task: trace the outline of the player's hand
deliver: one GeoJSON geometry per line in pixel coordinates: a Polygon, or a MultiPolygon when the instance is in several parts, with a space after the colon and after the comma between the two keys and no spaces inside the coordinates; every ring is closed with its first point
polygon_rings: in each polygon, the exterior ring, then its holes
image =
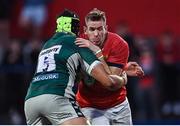
{"type": "Polygon", "coordinates": [[[86,39],[80,38],[76,38],[75,43],[77,45],[80,47],[86,47],[93,51],[94,52],[98,52],[96,51],[100,50],[100,48],[92,43],[92,42],[86,39]]]}
{"type": "Polygon", "coordinates": [[[128,76],[131,76],[140,77],[144,76],[144,72],[140,66],[138,66],[140,65],[135,62],[128,62],[126,68],[126,70],[125,70],[128,76]]]}

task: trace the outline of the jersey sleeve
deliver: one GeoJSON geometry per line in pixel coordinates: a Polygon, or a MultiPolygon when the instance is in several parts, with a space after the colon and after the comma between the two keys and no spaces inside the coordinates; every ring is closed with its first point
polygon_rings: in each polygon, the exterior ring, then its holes
{"type": "Polygon", "coordinates": [[[82,69],[88,73],[90,76],[90,74],[92,70],[97,64],[101,63],[93,53],[90,49],[86,48],[78,48],[79,52],[80,55],[82,59],[81,64],[82,69]]]}
{"type": "Polygon", "coordinates": [[[109,66],[113,66],[117,67],[122,68],[125,66],[128,61],[129,53],[129,49],[128,45],[125,41],[121,40],[122,41],[118,40],[118,41],[116,40],[111,47],[111,49],[109,57],[108,57],[107,61],[106,61],[109,66]]]}

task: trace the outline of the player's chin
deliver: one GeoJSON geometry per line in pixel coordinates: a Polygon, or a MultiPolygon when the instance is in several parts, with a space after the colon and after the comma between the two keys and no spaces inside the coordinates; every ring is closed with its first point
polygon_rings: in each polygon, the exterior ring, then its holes
{"type": "Polygon", "coordinates": [[[95,45],[98,45],[98,42],[91,42],[95,45]]]}
{"type": "Polygon", "coordinates": [[[98,45],[101,43],[99,40],[95,40],[94,39],[93,44],[98,45]]]}
{"type": "Polygon", "coordinates": [[[145,75],[142,73],[136,73],[138,77],[143,77],[145,75]]]}

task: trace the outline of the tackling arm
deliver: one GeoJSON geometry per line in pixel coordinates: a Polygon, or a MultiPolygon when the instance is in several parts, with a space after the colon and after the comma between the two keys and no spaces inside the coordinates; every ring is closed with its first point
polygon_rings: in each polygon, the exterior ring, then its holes
{"type": "MultiPolygon", "coordinates": [[[[97,80],[100,81],[98,79],[97,79],[97,76],[99,76],[103,75],[104,73],[111,74],[110,79],[111,77],[111,79],[113,82],[112,78],[120,83],[118,86],[118,88],[120,88],[126,84],[127,82],[127,77],[125,72],[121,72],[124,71],[120,68],[114,67],[109,67],[106,63],[103,56],[101,49],[97,46],[93,44],[93,43],[86,39],[81,38],[77,38],[75,42],[75,44],[79,46],[80,47],[86,47],[93,51],[93,52],[96,56],[101,62],[103,65],[105,72],[98,75],[96,76],[96,75],[92,76],[97,80]]],[[[105,78],[102,80],[106,79],[108,78],[105,78]]],[[[96,70],[95,74],[97,72],[96,70]]],[[[102,82],[100,83],[104,83],[103,82],[99,81],[102,82]]],[[[98,72],[99,74],[99,71],[98,72]]]]}
{"type": "Polygon", "coordinates": [[[105,70],[103,65],[102,64],[98,64],[95,66],[94,67],[91,72],[90,75],[98,81],[105,87],[110,90],[116,90],[120,88],[124,85],[125,81],[122,77],[115,75],[109,75],[105,70]]]}

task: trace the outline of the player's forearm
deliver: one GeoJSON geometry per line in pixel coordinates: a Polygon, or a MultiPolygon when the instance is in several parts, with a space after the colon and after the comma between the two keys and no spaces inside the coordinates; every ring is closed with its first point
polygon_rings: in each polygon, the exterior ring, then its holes
{"type": "Polygon", "coordinates": [[[80,38],[76,38],[75,44],[79,46],[80,47],[86,47],[90,49],[96,56],[103,64],[104,68],[105,68],[106,72],[110,74],[111,73],[108,66],[104,60],[103,53],[102,55],[102,50],[97,46],[93,44],[93,43],[86,39],[80,38]]]}
{"type": "Polygon", "coordinates": [[[113,84],[110,89],[112,90],[116,90],[120,88],[121,88],[126,85],[127,82],[124,77],[116,75],[108,75],[111,77],[112,81],[116,81],[114,82],[114,86],[113,84]]]}
{"type": "Polygon", "coordinates": [[[91,72],[91,76],[93,77],[98,81],[106,88],[110,90],[116,90],[122,87],[124,84],[125,83],[123,78],[116,75],[108,75],[108,74],[105,70],[102,64],[99,64],[97,65],[93,68],[91,72]]]}
{"type": "Polygon", "coordinates": [[[104,67],[107,73],[110,74],[117,75],[117,78],[116,78],[119,83],[118,85],[114,85],[114,87],[119,88],[120,88],[126,85],[127,83],[127,76],[126,72],[121,69],[120,69],[116,67],[109,67],[106,62],[105,63],[104,57],[101,50],[97,50],[99,51],[95,52],[96,57],[100,60],[104,67]],[[115,87],[118,86],[120,87],[115,87]]]}
{"type": "Polygon", "coordinates": [[[123,80],[123,85],[124,87],[127,83],[128,79],[127,80],[127,75],[125,71],[123,71],[121,75],[119,75],[123,80]]]}

